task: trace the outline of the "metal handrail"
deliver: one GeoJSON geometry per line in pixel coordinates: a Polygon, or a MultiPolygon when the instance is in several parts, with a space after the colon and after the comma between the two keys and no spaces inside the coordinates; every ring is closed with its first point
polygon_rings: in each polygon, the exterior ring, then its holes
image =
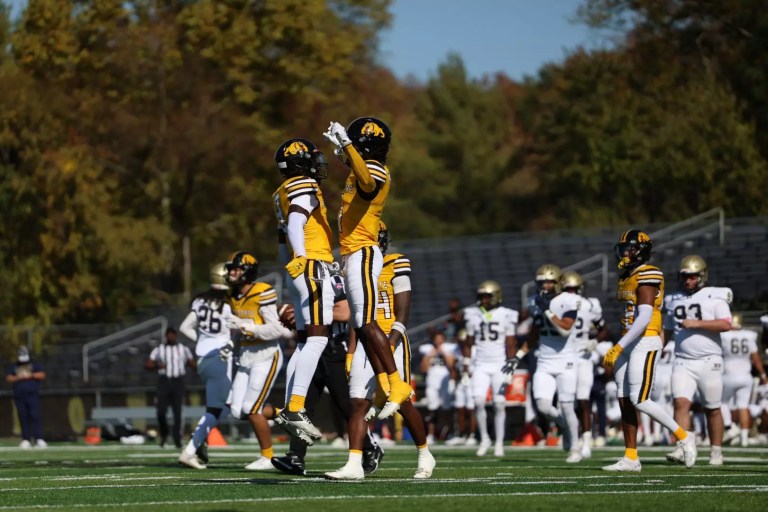
{"type": "MultiPolygon", "coordinates": [[[[668,234],[690,225],[694,224],[705,218],[716,215],[718,218],[717,222],[719,238],[719,245],[723,246],[725,239],[725,214],[723,208],[717,207],[679,222],[650,234],[651,238],[655,240],[663,237],[668,234]]],[[[656,249],[660,249],[678,242],[681,240],[706,232],[711,225],[709,225],[698,229],[693,232],[688,232],[684,235],[678,236],[657,246],[656,249]]]]}
{"type": "Polygon", "coordinates": [[[119,339],[132,333],[145,329],[159,323],[159,332],[161,340],[168,326],[168,320],[163,316],[158,316],[130,327],[126,328],[83,345],[82,352],[83,374],[83,382],[89,383],[89,362],[90,352],[94,349],[119,339]]]}

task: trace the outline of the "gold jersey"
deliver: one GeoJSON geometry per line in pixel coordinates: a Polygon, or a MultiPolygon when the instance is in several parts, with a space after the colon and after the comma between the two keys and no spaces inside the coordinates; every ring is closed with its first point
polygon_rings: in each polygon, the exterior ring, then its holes
{"type": "Polygon", "coordinates": [[[342,196],[342,204],[338,217],[339,236],[342,255],[350,254],[362,248],[377,244],[381,215],[389,192],[391,181],[390,174],[387,166],[372,160],[366,160],[367,169],[378,186],[368,195],[360,189],[355,174],[351,171],[347,179],[342,196]]]}
{"type": "Polygon", "coordinates": [[[332,262],[333,258],[331,246],[332,234],[327,219],[327,213],[322,193],[316,180],[303,176],[296,176],[285,181],[273,194],[273,202],[278,223],[287,233],[288,211],[292,200],[303,195],[313,195],[317,197],[320,206],[314,209],[307,220],[304,230],[306,257],[310,259],[332,262]]]}
{"type": "MultiPolygon", "coordinates": [[[[255,324],[260,325],[266,324],[262,316],[260,310],[263,306],[276,305],[277,301],[277,294],[275,289],[268,283],[256,282],[247,293],[239,297],[230,297],[230,305],[233,312],[237,317],[252,320],[255,324]]],[[[240,340],[244,344],[258,340],[245,338],[240,340]]]]}
{"type": "Polygon", "coordinates": [[[382,271],[380,275],[378,285],[379,295],[377,298],[377,316],[376,320],[378,324],[385,333],[389,335],[395,321],[394,296],[397,291],[394,286],[394,278],[401,276],[410,276],[411,272],[411,265],[409,259],[402,254],[389,254],[384,257],[382,271]]]}
{"type": "Polygon", "coordinates": [[[664,277],[662,271],[657,267],[647,264],[643,264],[631,271],[628,276],[619,279],[617,299],[623,305],[623,314],[621,320],[621,334],[625,335],[634,321],[637,304],[637,290],[640,285],[650,285],[659,288],[653,306],[652,316],[643,336],[660,336],[662,329],[662,310],[664,299],[664,277]]]}

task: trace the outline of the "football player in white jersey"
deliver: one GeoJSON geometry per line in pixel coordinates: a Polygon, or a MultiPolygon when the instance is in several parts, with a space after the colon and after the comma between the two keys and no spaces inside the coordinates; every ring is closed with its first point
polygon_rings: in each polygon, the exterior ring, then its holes
{"type": "Polygon", "coordinates": [[[538,346],[538,356],[536,369],[533,376],[533,395],[538,411],[551,422],[556,422],[562,433],[563,449],[569,452],[566,463],[578,463],[583,459],[578,444],[578,435],[579,423],[574,408],[575,394],[577,386],[577,363],[579,356],[575,344],[568,342],[581,307],[582,297],[574,292],[562,291],[563,279],[562,274],[557,284],[552,292],[540,293],[536,298],[536,311],[533,317],[533,328],[528,340],[529,347],[538,346]],[[552,405],[556,391],[558,396],[558,410],[552,405]]]}
{"type": "MultiPolygon", "coordinates": [[[[457,334],[457,342],[454,356],[455,360],[455,372],[458,378],[453,399],[457,423],[457,431],[451,439],[446,442],[447,445],[458,445],[475,446],[477,442],[475,435],[477,427],[475,413],[475,406],[471,384],[470,369],[465,363],[463,348],[467,335],[466,329],[460,329],[457,334]]],[[[473,349],[471,355],[475,355],[473,349]]]]}
{"type": "MultiPolygon", "coordinates": [[[[580,305],[574,325],[568,340],[568,344],[572,345],[577,355],[577,376],[576,399],[581,415],[581,454],[583,458],[591,458],[592,425],[591,423],[592,409],[590,397],[594,381],[595,361],[594,353],[598,342],[606,340],[608,336],[608,330],[602,314],[602,307],[598,298],[591,297],[581,300],[580,305]],[[591,336],[594,331],[596,336],[591,336]]],[[[566,292],[574,293],[583,296],[584,290],[584,282],[580,274],[574,271],[566,271],[561,276],[562,289],[566,292]]]]}
{"type": "Polygon", "coordinates": [[[428,435],[427,440],[429,444],[433,444],[439,412],[449,410],[452,406],[456,383],[451,377],[451,369],[455,364],[456,343],[445,342],[445,336],[443,332],[437,331],[432,336],[432,343],[422,344],[419,348],[421,356],[420,369],[425,375],[425,391],[428,412],[425,420],[428,435]]]}
{"type": "Polygon", "coordinates": [[[721,340],[724,363],[723,384],[724,384],[722,405],[721,409],[726,423],[730,423],[731,410],[728,403],[732,400],[737,413],[739,424],[736,435],[740,438],[740,444],[744,447],[748,446],[748,439],[750,423],[749,404],[754,382],[750,372],[753,365],[760,376],[761,384],[768,384],[764,366],[758,348],[756,331],[742,329],[741,315],[733,315],[732,330],[721,333],[721,340]]]}
{"type": "Polygon", "coordinates": [[[519,315],[517,311],[502,306],[502,290],[497,282],[488,280],[479,284],[477,291],[477,306],[466,309],[466,322],[467,336],[463,349],[464,364],[471,368],[471,385],[476,408],[476,417],[481,440],[477,452],[477,456],[485,456],[492,443],[487,429],[486,399],[489,387],[491,388],[494,411],[495,442],[494,455],[500,457],[504,455],[505,412],[506,398],[503,392],[507,379],[503,372],[508,362],[510,373],[514,370],[522,354],[516,354],[516,342],[515,333],[519,315]],[[473,360],[472,356],[472,346],[476,347],[473,360]]]}
{"type": "MultiPolygon", "coordinates": [[[[665,301],[665,319],[664,326],[667,339],[675,339],[675,362],[672,375],[672,389],[674,404],[675,420],[688,431],[691,424],[690,412],[694,394],[698,391],[703,406],[706,412],[710,442],[710,465],[722,465],[723,420],[720,408],[723,390],[723,360],[720,334],[731,329],[731,289],[706,286],[707,276],[707,266],[704,259],[696,254],[682,258],[679,268],[679,278],[683,290],[668,296],[665,301]]],[[[670,462],[681,462],[683,458],[680,446],[666,456],[670,462]]]]}
{"type": "Polygon", "coordinates": [[[180,455],[178,462],[196,469],[206,469],[207,457],[206,441],[209,433],[229,412],[226,402],[231,388],[232,346],[230,327],[233,315],[228,299],[227,271],[224,263],[218,263],[210,269],[210,289],[196,297],[192,302],[190,311],[178,329],[188,338],[196,343],[197,371],[206,388],[206,412],[200,419],[189,442],[180,455]]]}

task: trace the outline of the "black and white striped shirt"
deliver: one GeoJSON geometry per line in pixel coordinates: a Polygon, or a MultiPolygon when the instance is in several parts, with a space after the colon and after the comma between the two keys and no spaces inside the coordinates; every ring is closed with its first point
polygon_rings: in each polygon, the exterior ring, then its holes
{"type": "Polygon", "coordinates": [[[164,363],[165,368],[158,368],[159,375],[171,378],[181,377],[185,375],[185,369],[187,362],[193,360],[193,355],[190,349],[186,346],[180,343],[176,343],[172,345],[164,343],[154,348],[148,358],[154,362],[159,366],[164,363]]]}

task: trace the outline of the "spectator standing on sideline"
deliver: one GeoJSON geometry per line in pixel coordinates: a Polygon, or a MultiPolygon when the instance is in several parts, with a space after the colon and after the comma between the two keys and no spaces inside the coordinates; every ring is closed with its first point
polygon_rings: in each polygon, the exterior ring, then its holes
{"type": "Polygon", "coordinates": [[[22,437],[20,448],[27,449],[33,447],[32,438],[36,439],[34,446],[41,448],[47,448],[47,443],[42,439],[40,393],[41,382],[45,380],[46,376],[40,363],[31,360],[28,348],[23,346],[18,348],[16,362],[8,367],[6,374],[6,382],[12,385],[13,397],[21,427],[22,437]]]}
{"type": "Polygon", "coordinates": [[[195,368],[196,362],[190,349],[186,346],[177,342],[177,330],[169,327],[165,333],[165,341],[153,349],[148,358],[145,365],[148,370],[158,370],[158,376],[156,404],[158,424],[160,429],[160,446],[164,448],[169,432],[166,416],[169,404],[171,407],[174,421],[172,435],[176,448],[181,450],[182,423],[181,410],[185,392],[184,378],[186,371],[186,367],[195,368]]]}

